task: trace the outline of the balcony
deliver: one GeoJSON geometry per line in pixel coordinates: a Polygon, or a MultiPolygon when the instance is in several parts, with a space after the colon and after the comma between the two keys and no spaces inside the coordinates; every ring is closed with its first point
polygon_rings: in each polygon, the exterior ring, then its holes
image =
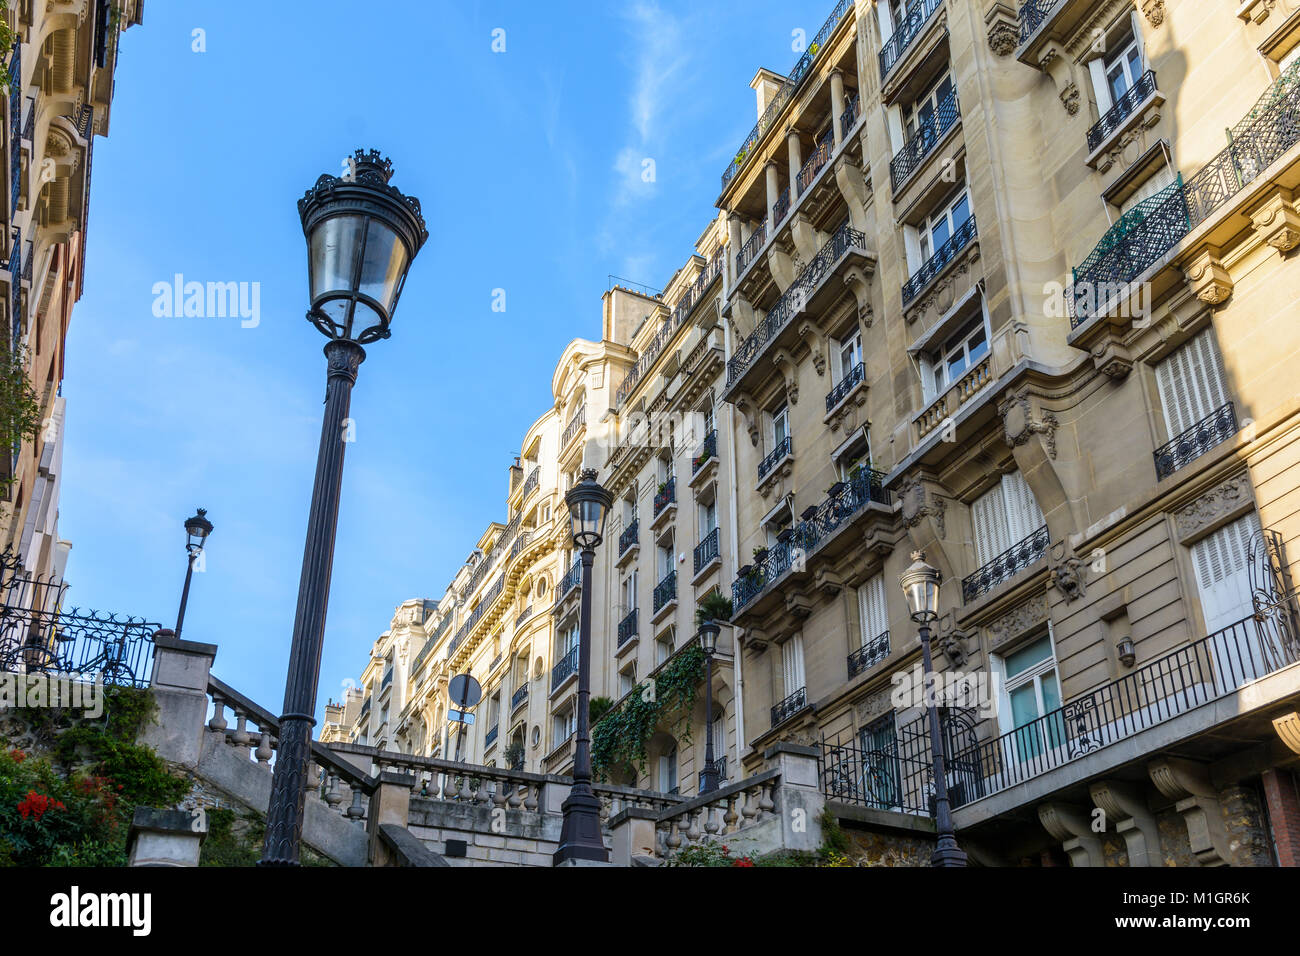
{"type": "MultiPolygon", "coordinates": [[[[727,778],[727,761],[726,754],[715,758],[712,765],[705,764],[706,768],[710,766],[717,771],[717,782],[719,786],[723,785],[727,778]]],[[[700,771],[697,789],[702,789],[705,782],[705,771],[700,771]]]]}
{"type": "Polygon", "coordinates": [[[669,572],[656,586],[653,593],[653,610],[656,615],[662,610],[676,602],[677,596],[677,576],[675,570],[669,572]]]}
{"type": "Polygon", "coordinates": [[[557,603],[565,598],[568,594],[576,589],[580,588],[582,576],[581,560],[579,558],[561,580],[557,588],[557,603]]]}
{"type": "Polygon", "coordinates": [[[1148,70],[1114,104],[1087,133],[1087,146],[1089,153],[1095,152],[1106,140],[1123,127],[1127,119],[1137,113],[1142,104],[1155,97],[1157,89],[1155,72],[1148,70]]]}
{"type": "MultiPolygon", "coordinates": [[[[754,259],[758,251],[764,245],[767,235],[767,219],[765,218],[754,229],[751,235],[737,252],[736,263],[738,277],[743,274],[748,266],[754,259]]],[[[785,194],[785,206],[788,213],[788,190],[785,194]]]]}
{"type": "Polygon", "coordinates": [[[859,361],[834,387],[827,395],[825,400],[826,410],[828,415],[847,399],[857,386],[863,383],[865,378],[865,366],[859,361]]]}
{"type": "Polygon", "coordinates": [[[771,452],[760,461],[757,468],[757,477],[760,484],[776,465],[786,458],[792,456],[792,436],[787,435],[775,446],[771,452]]]}
{"type": "Polygon", "coordinates": [[[796,178],[797,194],[801,196],[813,182],[820,171],[830,159],[834,144],[833,130],[827,130],[813,152],[805,162],[796,178]]]}
{"type": "Polygon", "coordinates": [[[898,25],[889,40],[885,42],[878,54],[880,76],[883,81],[922,31],[941,4],[943,0],[918,0],[905,11],[902,22],[898,25]]]}
{"type": "Polygon", "coordinates": [[[570,443],[586,425],[586,410],[585,406],[579,409],[567,425],[562,435],[560,445],[561,449],[567,448],[570,443]]]}
{"type": "MultiPolygon", "coordinates": [[[[1300,662],[1300,640],[1297,636],[1295,592],[1280,595],[1264,591],[1253,614],[1236,623],[1159,658],[998,737],[954,752],[953,763],[964,768],[973,785],[953,800],[954,807],[999,792],[1093,754],[1110,745],[1181,717],[1205,704],[1239,693],[1245,686],[1300,662]]],[[[1209,728],[1251,708],[1243,692],[1241,701],[1204,715],[1209,728]]],[[[1116,753],[1114,759],[1121,762],[1133,755],[1116,753]]],[[[1263,688],[1255,684],[1256,698],[1263,688]]]]}
{"type": "Polygon", "coordinates": [[[692,458],[692,479],[694,479],[709,462],[716,460],[717,440],[717,432],[714,428],[705,436],[700,453],[692,458]]]}
{"type": "Polygon", "coordinates": [[[623,530],[618,539],[618,553],[620,560],[628,554],[629,550],[637,546],[639,542],[639,518],[634,518],[630,524],[623,530]]]}
{"type": "Polygon", "coordinates": [[[771,724],[774,729],[792,717],[807,706],[806,693],[806,688],[802,687],[771,708],[771,724]]]}
{"type": "Polygon", "coordinates": [[[844,284],[852,285],[874,269],[875,256],[867,251],[866,236],[844,223],[756,325],[755,330],[741,342],[728,362],[727,384],[724,397],[730,400],[730,396],[743,387],[745,377],[765,352],[782,337],[789,338],[794,334],[786,331],[798,315],[816,314],[843,294],[844,284]],[[831,277],[839,275],[845,282],[830,282],[831,277]]]}
{"type": "Polygon", "coordinates": [[[846,525],[873,502],[888,508],[892,506],[892,496],[882,485],[884,474],[863,468],[847,482],[838,483],[822,503],[804,512],[804,519],[792,529],[790,536],[769,549],[757,566],[742,569],[732,585],[733,607],[737,614],[796,564],[801,564],[832,539],[840,528],[846,525]]]}
{"type": "Polygon", "coordinates": [[[720,560],[719,535],[719,529],[715,526],[694,549],[694,574],[698,577],[703,570],[720,560]]]}
{"type": "Polygon", "coordinates": [[[498,738],[499,725],[493,725],[487,732],[485,736],[485,749],[493,746],[498,738]]]}
{"type": "Polygon", "coordinates": [[[772,214],[772,219],[774,224],[774,228],[782,223],[788,215],[791,207],[790,191],[788,185],[782,191],[773,205],[772,214]]]}
{"type": "Polygon", "coordinates": [[[553,694],[570,678],[576,675],[578,667],[578,657],[579,647],[576,645],[566,651],[552,670],[552,677],[551,686],[553,694]]]}
{"type": "Polygon", "coordinates": [[[849,680],[864,672],[888,657],[891,651],[890,632],[885,631],[848,655],[847,662],[847,671],[849,680]]]}
{"type": "Polygon", "coordinates": [[[511,703],[511,707],[512,713],[517,710],[527,701],[529,685],[526,681],[518,687],[512,696],[511,703]]]}
{"type": "Polygon", "coordinates": [[[15,42],[8,71],[9,108],[10,178],[11,192],[9,210],[9,217],[11,221],[17,210],[21,187],[21,95],[22,87],[21,64],[21,42],[15,42]]]}
{"type": "Polygon", "coordinates": [[[817,56],[826,46],[832,34],[854,5],[853,0],[839,0],[830,16],[810,43],[786,79],[766,107],[757,124],[745,139],[732,161],[722,175],[721,187],[724,192],[732,181],[754,155],[761,140],[774,125],[811,71],[812,66],[817,56]]]}
{"type": "Polygon", "coordinates": [[[618,641],[617,646],[620,650],[624,645],[638,634],[638,608],[633,608],[620,622],[618,626],[618,641]]]}
{"type": "Polygon", "coordinates": [[[962,591],[963,603],[968,603],[1012,578],[1044,557],[1049,543],[1048,527],[1044,525],[962,580],[962,591]]]}
{"type": "Polygon", "coordinates": [[[669,476],[660,486],[653,500],[653,517],[657,520],[668,506],[676,503],[675,490],[675,476],[669,476]]]}
{"type": "Polygon", "coordinates": [[[954,418],[961,408],[978,396],[992,380],[991,356],[985,356],[980,362],[971,368],[968,372],[921,412],[915,422],[917,429],[917,440],[921,441],[946,421],[954,418]]]}
{"type": "Polygon", "coordinates": [[[1229,145],[1186,181],[1180,175],[1172,185],[1129,210],[1106,232],[1091,253],[1073,273],[1071,286],[1066,295],[1074,329],[1113,306],[1131,284],[1154,266],[1192,230],[1209,219],[1300,140],[1300,125],[1293,119],[1300,110],[1300,61],[1290,66],[1258,99],[1250,111],[1228,133],[1229,145]]]}
{"type": "Polygon", "coordinates": [[[523,625],[532,615],[534,611],[533,605],[529,604],[519,614],[515,620],[513,629],[516,634],[523,625]]]}
{"type": "Polygon", "coordinates": [[[540,466],[533,469],[524,483],[522,492],[521,499],[527,499],[533,491],[537,490],[540,484],[540,466]]]}
{"type": "Polygon", "coordinates": [[[856,91],[850,98],[846,107],[840,116],[842,138],[847,138],[852,130],[856,125],[860,117],[860,96],[856,91]]]}
{"type": "Polygon", "coordinates": [[[921,167],[949,131],[955,128],[961,116],[956,89],[936,105],[935,111],[924,118],[916,130],[890,162],[891,184],[895,194],[921,167]]]}
{"type": "Polygon", "coordinates": [[[978,236],[975,217],[971,215],[955,231],[908,280],[902,287],[903,306],[907,306],[921,294],[966,247],[972,243],[978,236]]]}
{"type": "Polygon", "coordinates": [[[1233,403],[1229,402],[1153,452],[1158,481],[1164,479],[1216,446],[1233,437],[1239,431],[1233,403]]]}

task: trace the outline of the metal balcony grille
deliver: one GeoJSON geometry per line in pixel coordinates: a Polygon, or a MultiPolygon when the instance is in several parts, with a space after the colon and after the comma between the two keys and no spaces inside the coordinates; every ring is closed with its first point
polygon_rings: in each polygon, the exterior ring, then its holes
{"type": "Polygon", "coordinates": [[[962,580],[963,603],[968,602],[1011,578],[1043,557],[1049,543],[1048,527],[1044,525],[962,580]]]}
{"type": "MultiPolygon", "coordinates": [[[[737,254],[737,274],[742,273],[766,241],[767,229],[767,222],[766,218],[755,227],[750,237],[741,247],[737,254]]],[[[788,210],[788,190],[786,196],[788,210]]]]}
{"type": "Polygon", "coordinates": [[[847,661],[848,667],[848,677],[853,678],[886,658],[890,653],[890,631],[885,631],[848,655],[847,661]]]}
{"type": "Polygon", "coordinates": [[[833,147],[833,131],[828,129],[817,146],[802,167],[797,177],[797,190],[799,195],[803,194],[829,160],[833,147]]]}
{"type": "Polygon", "coordinates": [[[919,0],[906,10],[901,23],[897,25],[895,31],[890,38],[882,47],[878,55],[881,80],[883,80],[916,38],[941,4],[943,0],[919,0]]]}
{"type": "Polygon", "coordinates": [[[972,215],[958,227],[951,237],[914,273],[902,287],[902,298],[905,306],[918,296],[958,254],[966,248],[978,235],[975,217],[972,215]]]}
{"type": "Polygon", "coordinates": [[[528,694],[528,684],[524,683],[513,693],[511,703],[512,711],[518,707],[527,700],[528,694]]]}
{"type": "Polygon", "coordinates": [[[1162,480],[1216,446],[1229,439],[1237,433],[1238,427],[1233,402],[1228,402],[1153,452],[1157,479],[1162,480]]]}
{"type": "Polygon", "coordinates": [[[653,608],[656,613],[671,601],[676,599],[677,593],[677,580],[676,571],[671,571],[656,587],[653,594],[653,608]]]}
{"type": "Polygon", "coordinates": [[[1029,37],[1048,17],[1058,0],[1025,0],[1019,11],[1019,40],[1023,44],[1029,37]]]}
{"type": "Polygon", "coordinates": [[[790,190],[787,186],[778,197],[776,202],[773,206],[772,215],[772,221],[776,224],[783,222],[791,209],[790,190]]]}
{"type": "Polygon", "coordinates": [[[865,370],[863,363],[858,362],[826,396],[826,409],[828,413],[841,403],[853,388],[864,380],[865,370]]]}
{"type": "Polygon", "coordinates": [[[573,565],[561,581],[557,590],[558,592],[557,600],[564,598],[571,591],[580,586],[582,571],[580,558],[573,565]]]}
{"type": "Polygon", "coordinates": [[[522,494],[522,498],[526,498],[535,490],[539,487],[540,481],[540,467],[535,467],[530,473],[524,484],[522,494]]]}
{"type": "Polygon", "coordinates": [[[936,104],[936,109],[922,121],[912,136],[891,160],[890,165],[892,187],[895,191],[916,171],[942,138],[960,119],[959,104],[955,88],[948,96],[936,104]]]}
{"type": "Polygon", "coordinates": [[[561,448],[565,447],[578,433],[586,425],[586,406],[579,408],[564,430],[561,441],[561,448]]]}
{"type": "Polygon", "coordinates": [[[719,546],[719,529],[714,527],[694,549],[694,573],[698,573],[711,562],[719,557],[720,553],[719,546]]]}
{"type": "Polygon", "coordinates": [[[759,464],[757,470],[758,480],[762,480],[778,462],[792,453],[792,437],[787,434],[759,464]]]}
{"type": "Polygon", "coordinates": [[[700,453],[692,458],[692,475],[696,474],[704,465],[716,455],[717,434],[715,430],[710,430],[704,439],[700,453]]]}
{"type": "Polygon", "coordinates": [[[841,115],[840,121],[842,137],[847,137],[857,122],[859,114],[860,101],[859,94],[855,92],[848,100],[848,105],[841,115]]]}
{"type": "Polygon", "coordinates": [[[771,717],[772,727],[776,727],[791,717],[806,706],[806,688],[802,687],[771,708],[771,717]]]}
{"type": "Polygon", "coordinates": [[[1128,118],[1140,104],[1156,91],[1156,74],[1148,69],[1114,104],[1090,129],[1087,135],[1087,147],[1091,153],[1128,118]]]}
{"type": "Polygon", "coordinates": [[[620,535],[618,543],[620,557],[626,553],[632,545],[638,541],[639,533],[639,519],[634,519],[631,523],[620,535]]]}
{"type": "Polygon", "coordinates": [[[638,608],[633,608],[620,622],[618,626],[618,647],[622,646],[638,633],[638,608]]]}
{"type": "Polygon", "coordinates": [[[670,476],[663,484],[662,489],[658,491],[653,500],[653,514],[656,518],[661,513],[668,504],[675,502],[675,476],[670,476]]]}
{"type": "Polygon", "coordinates": [[[564,654],[553,668],[552,675],[552,691],[559,687],[566,679],[576,673],[578,665],[578,654],[579,648],[575,645],[564,654]]]}

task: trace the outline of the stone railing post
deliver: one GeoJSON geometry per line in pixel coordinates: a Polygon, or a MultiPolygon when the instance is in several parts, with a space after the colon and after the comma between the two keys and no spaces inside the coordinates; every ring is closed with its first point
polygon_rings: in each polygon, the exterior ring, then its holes
{"type": "Polygon", "coordinates": [[[368,861],[371,866],[383,866],[396,865],[391,849],[380,839],[380,828],[390,823],[404,829],[408,825],[411,794],[416,782],[414,775],[389,771],[380,771],[374,791],[370,796],[368,811],[367,832],[369,836],[368,861]]]}
{"type": "Polygon", "coordinates": [[[211,667],[217,650],[216,645],[177,639],[172,631],[164,629],[156,632],[154,638],[155,647],[150,685],[157,707],[156,718],[141,731],[140,743],[149,746],[163,759],[192,771],[198,764],[209,704],[207,691],[211,667]]]}
{"type": "Polygon", "coordinates": [[[657,859],[656,842],[656,827],[660,811],[646,807],[628,806],[616,813],[609,822],[612,838],[611,863],[616,866],[632,866],[636,862],[646,863],[657,859]]]}
{"type": "Polygon", "coordinates": [[[814,747],[781,742],[767,748],[764,753],[764,760],[768,768],[780,770],[779,784],[776,788],[776,811],[781,819],[783,849],[799,851],[815,851],[821,846],[822,838],[820,818],[825,807],[825,797],[821,787],[818,769],[819,750],[814,747]]]}
{"type": "Polygon", "coordinates": [[[145,807],[136,807],[128,836],[129,856],[128,866],[146,866],[198,867],[201,845],[207,834],[208,830],[204,811],[186,811],[145,807]]]}

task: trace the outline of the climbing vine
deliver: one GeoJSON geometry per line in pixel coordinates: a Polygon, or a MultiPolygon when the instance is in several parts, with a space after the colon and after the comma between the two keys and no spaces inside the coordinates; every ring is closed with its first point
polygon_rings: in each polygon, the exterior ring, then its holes
{"type": "Polygon", "coordinates": [[[645,770],[648,742],[657,729],[663,726],[685,743],[690,743],[689,717],[704,676],[704,653],[697,643],[680,653],[650,679],[634,688],[619,705],[606,713],[592,728],[592,762],[594,775],[605,780],[611,771],[636,772],[645,770]]]}

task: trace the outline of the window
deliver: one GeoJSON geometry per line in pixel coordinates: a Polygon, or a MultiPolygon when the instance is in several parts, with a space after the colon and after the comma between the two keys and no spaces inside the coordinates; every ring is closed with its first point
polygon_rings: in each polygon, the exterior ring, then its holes
{"type": "Polygon", "coordinates": [[[1136,25],[1136,13],[1134,12],[1104,37],[1103,54],[1089,61],[1088,66],[1097,102],[1099,113],[1104,114],[1138,82],[1145,70],[1144,59],[1139,30],[1136,25]]]}
{"type": "Polygon", "coordinates": [[[563,712],[555,714],[553,718],[554,746],[558,746],[568,740],[576,731],[576,708],[570,707],[563,712]]]}
{"type": "Polygon", "coordinates": [[[637,607],[637,573],[635,569],[623,580],[621,595],[625,614],[630,612],[637,607]]]}
{"type": "Polygon", "coordinates": [[[657,547],[657,564],[658,580],[663,581],[675,569],[675,544],[671,532],[657,547]]]}
{"type": "Polygon", "coordinates": [[[638,506],[634,490],[629,497],[624,499],[623,505],[624,517],[624,527],[630,527],[632,523],[636,521],[638,517],[638,506]]]}
{"type": "Polygon", "coordinates": [[[935,398],[960,379],[989,353],[989,338],[982,312],[945,341],[935,355],[930,370],[930,379],[927,399],[935,398]]]}
{"type": "Polygon", "coordinates": [[[878,573],[867,580],[857,590],[860,624],[860,642],[863,647],[889,630],[884,575],[878,573]]]}
{"type": "Polygon", "coordinates": [[[717,520],[717,507],[716,500],[711,500],[707,502],[701,502],[699,506],[700,528],[700,536],[701,540],[718,527],[717,520]]]}
{"type": "Polygon", "coordinates": [[[670,628],[656,639],[656,666],[662,664],[670,658],[673,652],[675,632],[675,628],[670,628]]]}
{"type": "Polygon", "coordinates": [[[1000,659],[1004,682],[1003,707],[999,708],[999,721],[1003,732],[1015,731],[1015,753],[1023,760],[1032,759],[1047,749],[1058,747],[1066,740],[1059,714],[1052,720],[1040,723],[1039,719],[1061,707],[1061,697],[1050,627],[1048,633],[1000,659]]]}
{"type": "Polygon", "coordinates": [[[936,114],[940,106],[952,95],[954,88],[951,76],[946,73],[939,78],[920,96],[912,103],[904,106],[902,111],[905,139],[910,140],[916,135],[918,130],[930,131],[928,135],[933,135],[933,131],[936,127],[936,114]]]}
{"type": "Polygon", "coordinates": [[[804,662],[801,634],[795,634],[782,645],[782,660],[784,684],[784,693],[787,698],[805,686],[804,662]]]}
{"type": "MultiPolygon", "coordinates": [[[[1216,693],[1225,693],[1270,672],[1268,661],[1273,646],[1268,636],[1270,628],[1249,626],[1245,632],[1231,626],[1252,615],[1253,606],[1250,576],[1251,540],[1262,531],[1258,515],[1252,511],[1192,545],[1191,556],[1207,634],[1211,635],[1210,641],[1216,693]]],[[[1280,651],[1274,659],[1285,660],[1280,651]]]]}
{"type": "Polygon", "coordinates": [[[489,702],[488,717],[488,727],[491,728],[498,726],[501,708],[501,695],[499,690],[494,693],[489,702]]]}
{"type": "Polygon", "coordinates": [[[972,503],[971,510],[977,565],[981,567],[1042,527],[1045,522],[1031,490],[1021,474],[1016,471],[1003,476],[999,484],[972,503]]]}
{"type": "Polygon", "coordinates": [[[1228,402],[1222,359],[1215,342],[1212,329],[1207,327],[1155,366],[1156,379],[1168,435],[1171,439],[1182,433],[1228,402]]]}
{"type": "Polygon", "coordinates": [[[659,459],[658,470],[659,478],[661,483],[666,482],[674,476],[674,470],[672,456],[664,456],[659,459]]]}
{"type": "Polygon", "coordinates": [[[619,693],[620,697],[627,695],[634,689],[637,683],[637,673],[636,662],[632,661],[629,665],[619,672],[619,693]]]}
{"type": "Polygon", "coordinates": [[[713,748],[715,761],[726,756],[726,739],[725,712],[723,708],[715,702],[711,731],[713,748]]]}
{"type": "Polygon", "coordinates": [[[773,443],[772,447],[774,451],[790,434],[789,427],[789,413],[788,406],[782,405],[771,414],[773,443]]]}
{"type": "Polygon", "coordinates": [[[835,383],[849,377],[854,370],[862,361],[862,348],[860,331],[855,330],[837,344],[837,360],[833,367],[833,376],[835,383]]]}
{"type": "Polygon", "coordinates": [[[902,803],[901,768],[899,764],[895,719],[895,714],[891,711],[871,723],[860,731],[859,742],[862,753],[862,771],[860,780],[841,781],[842,786],[847,785],[850,793],[861,796],[869,806],[881,809],[891,809],[900,807],[902,803]]]}
{"type": "Polygon", "coordinates": [[[918,229],[918,261],[913,262],[911,271],[915,272],[924,264],[970,219],[971,213],[968,190],[963,186],[943,207],[929,217],[918,229]]]}
{"type": "Polygon", "coordinates": [[[559,640],[558,655],[562,657],[573,649],[578,646],[579,638],[579,626],[576,621],[562,630],[559,635],[559,640]]]}
{"type": "Polygon", "coordinates": [[[714,406],[710,405],[703,410],[703,425],[704,433],[701,438],[705,437],[710,433],[714,431],[716,427],[715,412],[714,406]]]}
{"type": "Polygon", "coordinates": [[[676,793],[678,788],[677,767],[677,748],[675,743],[669,751],[659,757],[658,766],[658,791],[665,793],[676,793]]]}

